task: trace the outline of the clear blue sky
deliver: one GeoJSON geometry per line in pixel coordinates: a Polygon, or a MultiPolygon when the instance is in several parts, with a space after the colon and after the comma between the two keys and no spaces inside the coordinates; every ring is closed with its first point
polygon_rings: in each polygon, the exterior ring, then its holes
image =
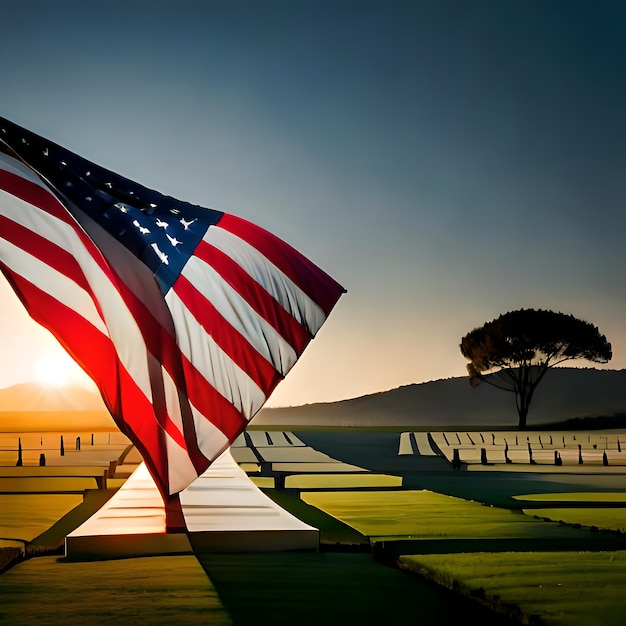
{"type": "MultiPolygon", "coordinates": [[[[317,338],[267,404],[276,406],[343,399],[411,383],[466,374],[458,345],[463,334],[509,310],[526,307],[560,310],[595,323],[614,346],[613,370],[626,367],[626,210],[626,3],[600,0],[393,1],[341,0],[106,1],[0,0],[0,114],[106,167],[172,196],[243,216],[274,232],[310,257],[348,289],[317,338]]],[[[7,357],[0,366],[0,387],[30,378],[37,355],[54,347],[19,309],[6,284],[0,283],[0,344],[7,357]]]]}

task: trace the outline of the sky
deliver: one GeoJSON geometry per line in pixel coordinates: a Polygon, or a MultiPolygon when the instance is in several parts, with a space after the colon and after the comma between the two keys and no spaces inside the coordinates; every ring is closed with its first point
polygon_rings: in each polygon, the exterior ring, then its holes
{"type": "MultiPolygon", "coordinates": [[[[626,368],[626,210],[626,4],[617,0],[495,0],[491,1],[301,0],[144,1],[0,0],[0,115],[97,163],[170,196],[244,217],[273,232],[306,255],[348,289],[315,339],[266,405],[289,406],[351,398],[404,385],[467,374],[459,346],[463,335],[508,311],[529,307],[566,312],[595,324],[614,346],[610,369],[626,368]]],[[[0,280],[0,388],[32,379],[40,359],[62,352],[52,337],[30,320],[4,280],[0,280]]]]}

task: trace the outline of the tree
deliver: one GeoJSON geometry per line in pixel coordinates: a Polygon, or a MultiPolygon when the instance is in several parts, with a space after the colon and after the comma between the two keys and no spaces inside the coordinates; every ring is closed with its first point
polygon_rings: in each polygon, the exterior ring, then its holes
{"type": "Polygon", "coordinates": [[[506,313],[467,334],[461,341],[460,348],[462,353],[470,362],[467,366],[471,385],[475,387],[483,381],[494,386],[514,393],[519,419],[519,428],[526,428],[528,410],[536,388],[550,368],[569,360],[584,359],[598,363],[607,363],[612,357],[612,346],[593,324],[576,318],[571,315],[545,310],[523,309],[506,313]]]}

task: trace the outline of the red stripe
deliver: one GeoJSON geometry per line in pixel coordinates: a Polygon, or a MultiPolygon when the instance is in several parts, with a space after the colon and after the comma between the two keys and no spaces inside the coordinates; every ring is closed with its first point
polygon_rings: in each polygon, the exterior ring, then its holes
{"type": "Polygon", "coordinates": [[[30,181],[8,172],[0,168],[0,187],[16,197],[65,223],[70,226],[89,253],[96,264],[115,285],[116,281],[110,267],[100,251],[77,223],[71,214],[52,192],[30,181]]]}
{"type": "Polygon", "coordinates": [[[199,292],[185,276],[181,274],[173,286],[174,291],[209,336],[211,336],[228,357],[250,376],[267,397],[281,379],[282,375],[250,344],[249,340],[229,323],[219,312],[214,305],[199,292]]]}
{"type": "MultiPolygon", "coordinates": [[[[95,302],[94,294],[91,289],[74,258],[68,253],[57,246],[5,218],[0,218],[0,226],[4,227],[1,232],[14,235],[17,241],[24,240],[26,251],[63,274],[69,278],[76,279],[95,302]],[[32,244],[42,244],[40,248],[32,244]]],[[[143,338],[156,347],[161,348],[165,345],[165,336],[170,337],[158,323],[141,325],[143,338]]],[[[64,336],[62,328],[67,327],[67,331],[71,336],[73,326],[67,326],[65,318],[58,316],[54,317],[50,311],[48,325],[55,335],[64,336]]],[[[167,415],[162,415],[162,424],[170,436],[182,446],[186,447],[185,442],[179,430],[167,415]]],[[[132,293],[128,292],[132,305],[131,312],[136,319],[141,319],[142,313],[150,317],[145,307],[136,299],[132,293]]],[[[34,285],[27,283],[34,289],[41,293],[40,299],[51,298],[34,285]]],[[[26,280],[15,275],[15,282],[18,286],[26,280]]],[[[171,352],[164,350],[162,356],[167,357],[171,356],[171,352]]],[[[53,299],[65,311],[71,310],[53,299]]]]}
{"type": "Polygon", "coordinates": [[[0,168],[0,187],[12,195],[21,199],[41,209],[60,220],[66,223],[70,223],[69,214],[65,208],[51,191],[29,180],[0,168]]]}
{"type": "MultiPolygon", "coordinates": [[[[185,406],[187,393],[186,376],[181,359],[182,355],[175,340],[170,334],[154,317],[148,308],[123,282],[119,280],[119,290],[129,310],[138,324],[141,333],[148,350],[165,369],[168,373],[177,387],[181,418],[183,423],[184,441],[180,444],[186,448],[192,462],[198,473],[202,473],[208,466],[206,457],[200,449],[198,445],[193,418],[189,409],[185,406]]],[[[163,418],[170,420],[164,407],[163,410],[163,418]]]]}
{"type": "Polygon", "coordinates": [[[210,243],[203,241],[196,248],[195,255],[200,259],[215,269],[226,282],[265,320],[291,345],[299,357],[312,338],[308,330],[289,314],[277,300],[236,263],[233,259],[210,243]]]}
{"type": "MultiPolygon", "coordinates": [[[[71,227],[88,250],[94,260],[117,289],[127,307],[137,321],[148,351],[162,363],[179,389],[185,389],[184,375],[178,349],[175,342],[166,330],[162,327],[143,303],[115,274],[104,260],[99,250],[74,220],[61,203],[49,192],[32,182],[0,169],[0,185],[15,196],[66,223],[71,227]]],[[[207,466],[207,459],[199,449],[192,417],[182,402],[181,410],[184,433],[184,441],[180,436],[180,432],[171,420],[164,408],[157,406],[155,417],[159,420],[170,436],[187,450],[194,467],[201,473],[207,466]]],[[[53,254],[42,259],[72,279],[78,278],[68,257],[73,258],[53,244],[49,244],[60,254],[57,260],[53,254]]],[[[76,280],[89,292],[97,307],[98,303],[90,289],[83,281],[76,280]]]]}
{"type": "MultiPolygon", "coordinates": [[[[116,273],[85,231],[51,192],[14,174],[0,170],[0,186],[17,197],[69,225],[103,273],[103,279],[111,282],[140,328],[149,357],[153,402],[149,401],[120,361],[115,345],[84,318],[6,267],[0,265],[33,318],[52,331],[97,383],[110,410],[121,429],[129,434],[142,453],[163,495],[168,493],[168,464],[165,431],[187,449],[195,468],[202,472],[210,463],[198,448],[193,418],[187,399],[232,442],[244,429],[248,422],[238,410],[212,386],[180,351],[174,338],[147,306],[116,273]],[[168,372],[178,389],[185,441],[167,413],[160,366],[168,372]]],[[[275,265],[328,314],[343,291],[341,286],[297,251],[267,231],[234,216],[223,216],[219,225],[246,241],[275,265]]],[[[228,356],[253,378],[268,395],[280,379],[280,374],[209,304],[186,279],[175,286],[179,295],[228,356]]],[[[207,254],[218,271],[294,348],[299,356],[310,339],[310,334],[227,256],[214,248],[201,246],[202,254],[207,254]]],[[[74,259],[70,253],[6,219],[0,227],[14,243],[76,282],[89,293],[100,311],[78,257],[74,259]]]]}
{"type": "Polygon", "coordinates": [[[232,442],[244,429],[248,423],[245,417],[225,398],[204,379],[190,362],[183,356],[183,366],[185,370],[189,399],[199,412],[222,432],[232,442]]]}
{"type": "Polygon", "coordinates": [[[246,241],[260,252],[286,275],[303,291],[320,306],[327,316],[345,290],[331,277],[295,249],[271,233],[241,218],[225,213],[217,225],[246,241]]]}
{"type": "Polygon", "coordinates": [[[67,251],[45,238],[4,216],[0,214],[0,232],[3,238],[26,252],[32,256],[38,258],[46,264],[75,282],[84,289],[90,291],[88,283],[80,266],[74,257],[67,251]]]}
{"type": "Polygon", "coordinates": [[[119,360],[112,342],[75,311],[67,307],[20,276],[10,271],[4,264],[0,264],[20,299],[34,320],[49,329],[99,387],[104,400],[116,423],[123,432],[132,434],[131,439],[137,443],[162,492],[167,496],[168,490],[166,450],[161,428],[156,422],[152,405],[138,387],[119,360]]]}

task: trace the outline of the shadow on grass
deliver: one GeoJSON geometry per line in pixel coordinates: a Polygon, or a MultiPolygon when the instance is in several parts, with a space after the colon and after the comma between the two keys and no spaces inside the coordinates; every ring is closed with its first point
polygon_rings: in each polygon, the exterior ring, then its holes
{"type": "Polygon", "coordinates": [[[117,491],[113,489],[85,490],[83,502],[61,518],[51,527],[28,543],[26,547],[26,556],[33,556],[41,554],[54,554],[63,552],[66,535],[73,531],[101,508],[112,496],[117,491]]]}
{"type": "Polygon", "coordinates": [[[292,553],[221,554],[195,554],[216,588],[220,599],[236,626],[262,625],[283,626],[306,626],[359,624],[359,626],[408,623],[429,623],[444,624],[479,623],[483,626],[505,626],[518,623],[506,621],[475,603],[425,581],[410,577],[396,569],[383,566],[367,554],[325,553],[292,553]]]}
{"type": "Polygon", "coordinates": [[[338,549],[345,549],[349,547],[370,553],[370,543],[368,538],[350,526],[319,509],[308,504],[301,500],[297,492],[288,492],[272,489],[268,489],[263,492],[280,506],[302,521],[320,530],[320,538],[321,550],[328,546],[333,546],[338,549]]]}

